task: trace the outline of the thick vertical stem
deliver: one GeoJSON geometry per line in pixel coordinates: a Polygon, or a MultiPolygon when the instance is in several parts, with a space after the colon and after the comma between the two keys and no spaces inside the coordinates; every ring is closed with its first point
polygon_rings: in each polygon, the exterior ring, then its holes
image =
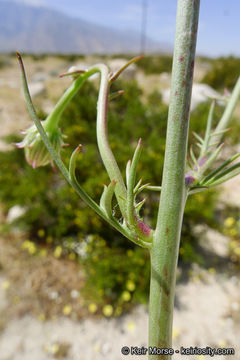
{"type": "MultiPolygon", "coordinates": [[[[153,246],[151,252],[151,278],[150,293],[149,316],[149,347],[170,348],[172,343],[172,324],[177,261],[178,256],[180,236],[183,214],[186,198],[186,192],[184,180],[187,146],[190,104],[197,32],[200,0],[178,0],[175,43],[172,76],[170,106],[169,109],[167,135],[160,206],[159,207],[158,219],[153,241],[153,246]]],[[[172,356],[166,355],[149,355],[149,359],[168,359],[172,356]]]]}

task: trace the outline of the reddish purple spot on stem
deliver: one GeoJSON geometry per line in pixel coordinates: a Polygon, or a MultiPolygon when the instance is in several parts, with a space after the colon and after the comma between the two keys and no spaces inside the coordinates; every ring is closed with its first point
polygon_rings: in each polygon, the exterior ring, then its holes
{"type": "Polygon", "coordinates": [[[192,175],[188,174],[186,174],[185,177],[185,185],[190,186],[195,180],[195,179],[192,175]]]}
{"type": "Polygon", "coordinates": [[[163,269],[164,276],[167,277],[168,273],[166,265],[165,265],[163,269]]]}
{"type": "Polygon", "coordinates": [[[178,91],[175,91],[175,96],[179,95],[178,94],[178,91]]]}
{"type": "Polygon", "coordinates": [[[183,62],[184,61],[184,57],[182,56],[180,56],[179,59],[180,62],[183,62]]]}
{"type": "Polygon", "coordinates": [[[191,79],[193,77],[194,67],[194,60],[192,60],[191,65],[191,74],[190,72],[191,79]]]}
{"type": "Polygon", "coordinates": [[[150,236],[151,229],[141,221],[139,219],[138,221],[138,226],[141,232],[146,236],[150,236]]]}

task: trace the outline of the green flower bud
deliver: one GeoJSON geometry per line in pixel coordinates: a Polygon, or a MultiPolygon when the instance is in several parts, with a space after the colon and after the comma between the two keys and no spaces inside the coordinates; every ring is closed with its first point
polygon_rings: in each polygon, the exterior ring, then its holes
{"type": "MultiPolygon", "coordinates": [[[[19,148],[24,148],[26,160],[33,168],[44,166],[50,163],[52,164],[52,159],[50,154],[42,140],[40,135],[35,125],[33,125],[25,131],[25,135],[24,139],[20,142],[14,144],[19,148]]],[[[43,121],[42,124],[46,132],[53,147],[58,154],[59,155],[62,147],[68,145],[63,143],[63,139],[64,135],[62,135],[61,130],[57,128],[48,130],[48,123],[43,121]]]]}

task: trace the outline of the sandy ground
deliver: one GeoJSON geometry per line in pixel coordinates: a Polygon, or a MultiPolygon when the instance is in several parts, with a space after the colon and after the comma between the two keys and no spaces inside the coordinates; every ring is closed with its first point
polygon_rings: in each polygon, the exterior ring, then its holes
{"type": "MultiPolygon", "coordinates": [[[[136,355],[123,356],[120,349],[125,346],[147,347],[147,309],[140,305],[133,312],[118,319],[103,319],[99,320],[87,319],[77,322],[62,316],[53,321],[43,322],[29,315],[12,320],[3,331],[0,338],[0,360],[41,360],[59,358],[73,360],[97,360],[138,359],[136,355]]],[[[201,281],[196,273],[194,279],[186,284],[178,284],[176,293],[177,306],[175,306],[173,336],[173,349],[177,350],[183,347],[195,346],[202,348],[209,346],[213,348],[234,348],[235,356],[215,356],[214,359],[239,359],[240,353],[239,301],[240,297],[240,279],[235,276],[230,277],[221,275],[213,275],[205,271],[201,281]],[[234,313],[238,314],[238,318],[235,322],[234,313]]],[[[3,292],[1,292],[1,300],[2,312],[6,304],[3,292]]],[[[210,357],[192,356],[190,358],[196,360],[203,360],[210,357]]],[[[184,359],[189,357],[177,354],[172,359],[184,359]]],[[[147,357],[141,355],[141,360],[147,357]]]]}
{"type": "MultiPolygon", "coordinates": [[[[0,360],[44,360],[50,359],[85,360],[95,360],[146,359],[146,356],[129,355],[125,356],[121,354],[121,348],[125,346],[132,347],[147,347],[148,319],[147,307],[138,306],[131,312],[118,318],[97,318],[87,316],[86,311],[82,313],[82,317],[77,320],[72,316],[63,316],[58,309],[58,302],[50,301],[44,297],[45,292],[52,294],[54,289],[64,289],[66,302],[81,279],[81,272],[77,273],[75,263],[61,259],[54,260],[52,255],[43,260],[31,257],[19,249],[19,242],[1,240],[0,244],[2,256],[0,260],[2,267],[0,274],[0,308],[1,316],[0,351],[0,360]],[[47,306],[51,306],[51,315],[56,310],[56,316],[52,316],[50,321],[37,314],[49,311],[47,306]],[[63,279],[65,272],[71,275],[63,279]],[[36,289],[36,279],[40,283],[36,289]]],[[[235,270],[228,254],[228,238],[209,228],[204,229],[200,227],[197,231],[200,237],[200,250],[209,267],[202,268],[194,264],[187,270],[183,268],[179,269],[174,314],[173,339],[173,350],[179,350],[182,346],[186,348],[193,347],[204,348],[208,346],[212,348],[233,348],[236,355],[222,356],[215,356],[216,359],[231,359],[238,360],[240,355],[240,277],[235,270]]],[[[81,303],[81,297],[73,301],[73,308],[76,312],[81,303]]],[[[177,360],[190,358],[176,353],[172,358],[177,360]]],[[[194,360],[206,360],[209,356],[190,356],[194,360]]]]}

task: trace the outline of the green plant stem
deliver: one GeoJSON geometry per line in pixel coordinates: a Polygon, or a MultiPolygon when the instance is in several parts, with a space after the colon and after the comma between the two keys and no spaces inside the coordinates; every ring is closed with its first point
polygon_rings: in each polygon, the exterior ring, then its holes
{"type": "MultiPolygon", "coordinates": [[[[21,75],[23,88],[28,110],[33,121],[45,145],[52,157],[55,163],[68,183],[71,185],[83,201],[88,205],[100,216],[117,230],[137,245],[146,248],[150,248],[151,244],[142,240],[131,234],[131,232],[119,223],[116,219],[112,219],[108,218],[104,211],[100,207],[84,190],[80,185],[77,180],[75,176],[74,169],[75,171],[74,163],[71,164],[71,159],[70,162],[71,173],[69,173],[65,165],[55,150],[50,141],[40,121],[37,116],[34,106],[32,102],[28,87],[26,75],[24,67],[21,56],[17,51],[17,55],[21,71],[21,75]]],[[[93,74],[100,71],[97,65],[90,69],[89,72],[84,73],[84,78],[85,80],[93,74]]],[[[74,152],[76,157],[76,150],[75,152],[74,152]]]]}
{"type": "MultiPolygon", "coordinates": [[[[216,133],[223,131],[227,128],[231,119],[233,113],[240,98],[240,77],[239,77],[235,85],[232,93],[228,103],[222,116],[222,117],[215,130],[216,133]]],[[[218,136],[213,137],[211,141],[210,140],[210,145],[214,143],[219,143],[224,133],[223,133],[218,136]]]]}
{"type": "MultiPolygon", "coordinates": [[[[185,166],[186,160],[190,105],[195,54],[200,0],[178,0],[175,42],[171,88],[171,92],[167,132],[166,147],[161,194],[161,199],[159,208],[157,224],[153,239],[153,245],[150,252],[151,256],[151,276],[149,310],[149,346],[161,348],[170,348],[172,343],[172,324],[176,275],[176,269],[178,257],[181,228],[184,208],[186,200],[187,194],[184,180],[185,176],[185,166]]],[[[170,355],[149,355],[149,359],[171,359],[170,355]]]]}
{"type": "Polygon", "coordinates": [[[132,162],[131,163],[129,175],[129,181],[127,191],[127,211],[128,221],[131,227],[137,226],[136,225],[136,217],[134,203],[134,189],[136,177],[136,171],[138,162],[142,151],[142,147],[141,140],[139,140],[139,142],[135,151],[132,162]]]}
{"type": "Polygon", "coordinates": [[[201,149],[200,158],[207,154],[209,145],[210,138],[212,125],[213,117],[216,102],[217,101],[213,100],[211,105],[208,117],[207,125],[206,130],[205,136],[202,148],[201,149]]]}
{"type": "Polygon", "coordinates": [[[107,124],[108,108],[109,81],[108,78],[108,68],[104,64],[99,64],[95,66],[97,66],[101,76],[101,79],[99,93],[97,109],[97,138],[98,146],[102,160],[107,171],[111,181],[116,180],[115,192],[118,203],[123,217],[127,219],[126,203],[123,199],[127,197],[127,191],[120,171],[114,156],[109,145],[107,124]]]}

